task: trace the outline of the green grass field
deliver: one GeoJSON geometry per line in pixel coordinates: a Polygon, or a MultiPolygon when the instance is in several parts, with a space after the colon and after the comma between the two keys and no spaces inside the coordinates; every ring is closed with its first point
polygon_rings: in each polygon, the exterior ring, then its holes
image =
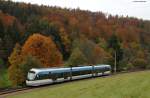
{"type": "Polygon", "coordinates": [[[43,88],[39,90],[34,90],[31,92],[18,94],[13,96],[9,96],[8,98],[150,98],[150,71],[144,71],[142,72],[138,72],[122,74],[105,78],[99,77],[101,78],[97,78],[85,80],[77,81],[66,83],[55,85],[51,86],[47,88],[43,88]]]}

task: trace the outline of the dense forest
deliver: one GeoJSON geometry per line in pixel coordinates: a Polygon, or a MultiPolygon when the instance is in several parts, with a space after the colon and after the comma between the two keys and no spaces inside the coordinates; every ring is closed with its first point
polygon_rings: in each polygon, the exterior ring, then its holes
{"type": "MultiPolygon", "coordinates": [[[[117,16],[107,15],[101,12],[95,12],[85,11],[78,9],[64,9],[57,7],[52,7],[41,5],[41,6],[23,3],[17,3],[9,1],[0,0],[0,68],[9,68],[9,72],[13,73],[15,68],[15,71],[20,72],[17,69],[20,63],[25,72],[34,65],[38,66],[42,65],[43,67],[64,66],[75,66],[89,64],[109,64],[114,66],[115,58],[116,57],[117,70],[123,70],[145,68],[150,68],[150,21],[146,20],[139,19],[132,17],[117,16]],[[27,68],[27,64],[29,67],[27,68]]],[[[18,80],[14,84],[24,81],[22,80],[18,80]]],[[[26,76],[23,73],[22,76],[26,76]]]]}

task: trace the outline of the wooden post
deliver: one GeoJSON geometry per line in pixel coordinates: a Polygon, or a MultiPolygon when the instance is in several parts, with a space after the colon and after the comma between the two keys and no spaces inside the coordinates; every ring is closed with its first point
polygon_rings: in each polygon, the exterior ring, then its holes
{"type": "Polygon", "coordinates": [[[116,73],[117,69],[117,53],[115,49],[115,56],[114,69],[114,73],[116,73]]]}

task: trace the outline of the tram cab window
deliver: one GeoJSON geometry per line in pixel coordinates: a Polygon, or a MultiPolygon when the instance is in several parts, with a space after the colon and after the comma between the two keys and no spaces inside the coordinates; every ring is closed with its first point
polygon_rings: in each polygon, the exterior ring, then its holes
{"type": "Polygon", "coordinates": [[[35,76],[35,72],[33,71],[29,71],[27,76],[28,80],[32,80],[30,81],[34,80],[35,76]]]}

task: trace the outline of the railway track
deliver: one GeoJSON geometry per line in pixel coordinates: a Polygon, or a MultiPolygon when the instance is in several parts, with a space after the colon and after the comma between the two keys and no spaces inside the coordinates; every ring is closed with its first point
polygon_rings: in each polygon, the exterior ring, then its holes
{"type": "Polygon", "coordinates": [[[0,96],[3,95],[15,92],[27,90],[32,89],[33,88],[27,87],[23,87],[25,88],[12,88],[8,89],[0,90],[0,96]]]}
{"type": "MultiPolygon", "coordinates": [[[[34,89],[38,89],[36,88],[40,89],[38,88],[43,88],[48,86],[61,84],[64,83],[71,82],[69,81],[65,81],[63,82],[57,83],[49,84],[41,86],[35,87],[31,87],[17,88],[13,88],[0,90],[0,98],[1,98],[2,95],[5,95],[17,92],[22,91],[24,91],[34,89]]],[[[113,74],[112,74],[108,76],[101,76],[104,77],[109,77],[121,74],[129,73],[136,72],[145,71],[149,71],[147,70],[137,70],[135,71],[130,71],[120,72],[113,74]]],[[[79,79],[75,80],[70,80],[73,81],[78,81],[87,79],[92,78],[90,77],[88,78],[79,79]]],[[[94,78],[100,77],[98,76],[96,77],[92,77],[94,78]]]]}

